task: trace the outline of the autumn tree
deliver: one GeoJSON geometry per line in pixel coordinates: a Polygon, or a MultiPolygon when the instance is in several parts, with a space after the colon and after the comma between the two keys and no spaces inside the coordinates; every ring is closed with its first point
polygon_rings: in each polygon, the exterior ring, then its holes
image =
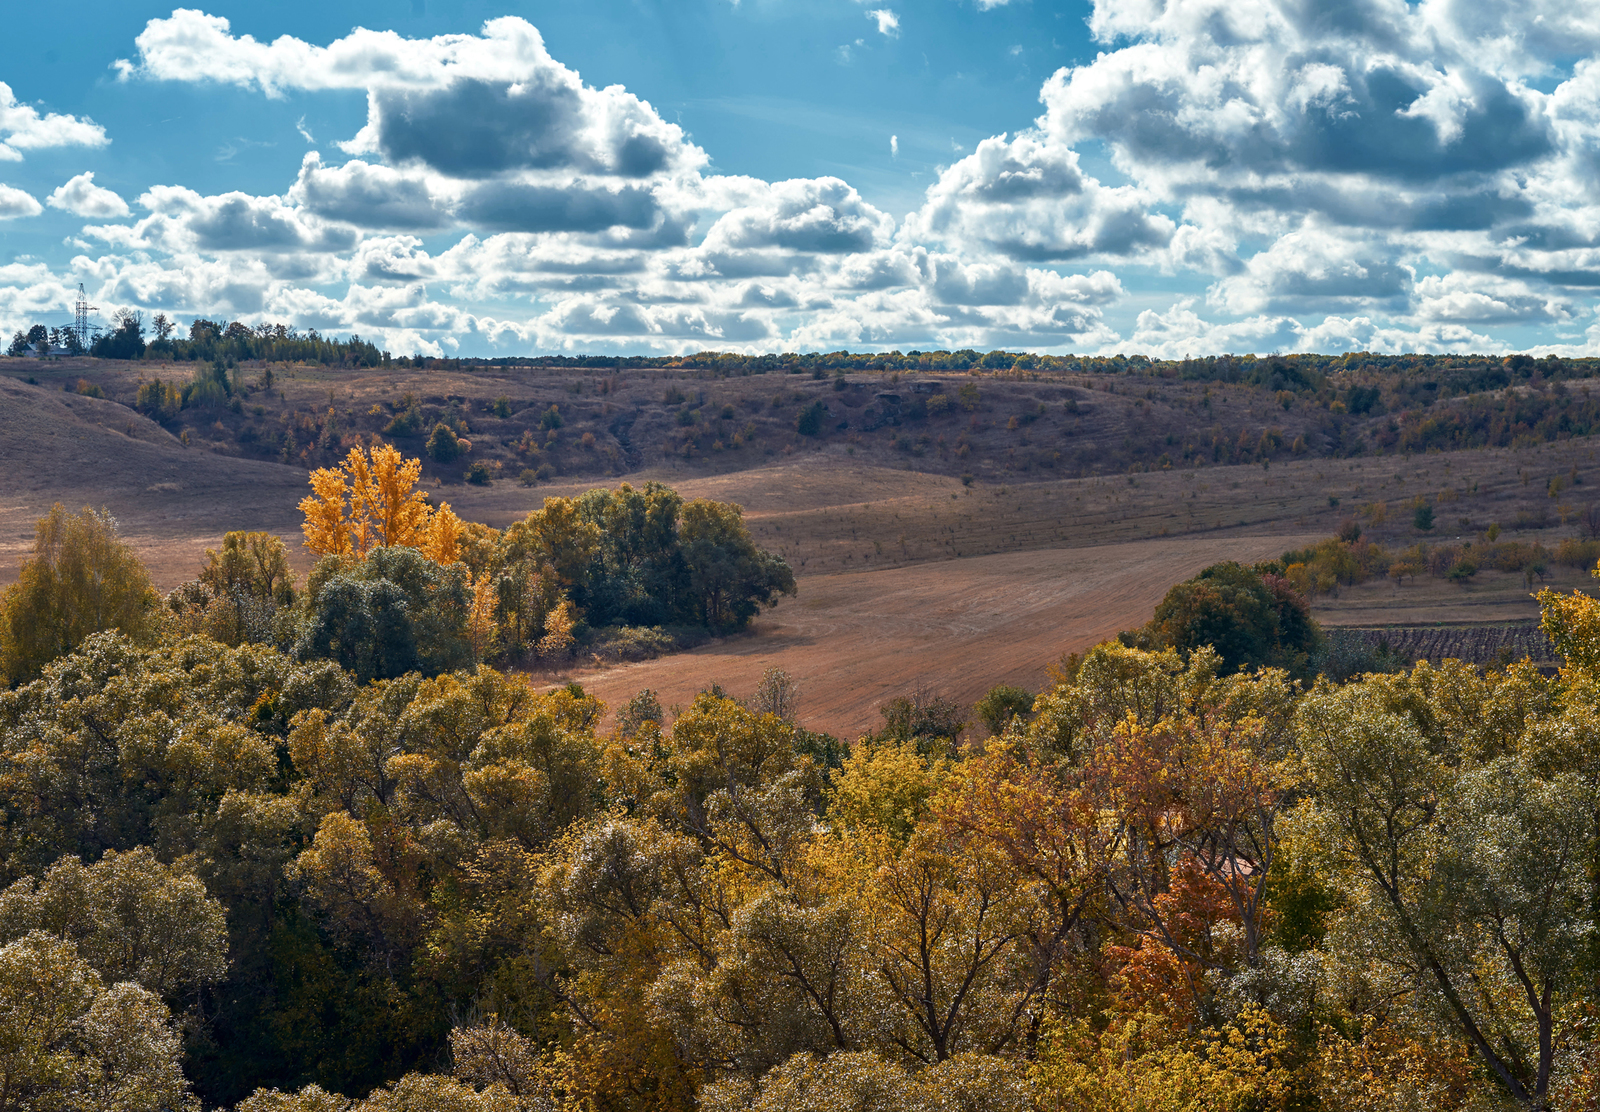
{"type": "Polygon", "coordinates": [[[48,1108],[72,1112],[95,1112],[110,1108],[137,1112],[199,1109],[181,1069],[181,1041],[168,1012],[155,995],[129,981],[108,987],[71,943],[39,930],[0,947],[0,1107],[21,1109],[48,1108]]]}
{"type": "Polygon", "coordinates": [[[183,584],[168,597],[168,606],[178,617],[184,628],[233,646],[246,641],[265,642],[272,638],[273,621],[278,611],[294,605],[294,580],[282,540],[272,533],[235,531],[225,535],[221,550],[207,549],[205,564],[196,580],[183,584]]]}
{"type": "Polygon", "coordinates": [[[309,478],[314,493],[301,501],[307,547],[319,555],[364,557],[372,548],[405,546],[422,549],[439,563],[454,563],[454,543],[459,534],[459,522],[446,504],[430,510],[425,492],[413,490],[420,475],[421,460],[406,460],[394,446],[380,444],[367,451],[354,447],[339,468],[316,469],[309,478]]]}
{"type": "Polygon", "coordinates": [[[1544,1107],[1557,1078],[1564,1012],[1587,992],[1593,914],[1591,865],[1597,851],[1594,816],[1600,807],[1600,767],[1593,742],[1593,690],[1581,672],[1567,691],[1552,691],[1530,664],[1482,677],[1453,661],[1438,671],[1422,663],[1408,677],[1377,676],[1340,688],[1319,684],[1296,715],[1314,795],[1303,821],[1322,852],[1325,875],[1342,897],[1325,949],[1364,994],[1396,1000],[1402,1020],[1450,1033],[1470,1050],[1500,1091],[1523,1107],[1544,1107]]]}
{"type": "Polygon", "coordinates": [[[31,679],[48,662],[75,649],[93,632],[115,629],[140,640],[155,632],[158,600],[145,570],[129,545],[118,536],[116,522],[107,511],[87,508],[72,516],[58,502],[36,525],[33,553],[20,570],[19,579],[0,598],[0,672],[12,685],[31,679]]]}

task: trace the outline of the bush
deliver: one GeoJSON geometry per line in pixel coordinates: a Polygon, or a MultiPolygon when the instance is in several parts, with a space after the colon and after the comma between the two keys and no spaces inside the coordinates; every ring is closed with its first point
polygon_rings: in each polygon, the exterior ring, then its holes
{"type": "Polygon", "coordinates": [[[383,429],[384,434],[389,436],[414,435],[422,430],[424,420],[418,401],[413,395],[407,394],[401,401],[401,407],[383,429]]]}
{"type": "Polygon", "coordinates": [[[540,479],[538,472],[533,469],[529,468],[523,470],[519,473],[518,480],[523,487],[531,487],[537,484],[540,479]]]}
{"type": "Polygon", "coordinates": [[[542,415],[540,419],[540,428],[547,430],[555,430],[564,426],[565,422],[557,405],[553,403],[542,415]]]}
{"type": "Polygon", "coordinates": [[[435,425],[426,445],[427,454],[437,462],[444,463],[453,462],[461,453],[459,440],[453,429],[441,422],[435,425]]]}
{"type": "Polygon", "coordinates": [[[1427,502],[1417,506],[1413,515],[1413,527],[1420,531],[1431,531],[1434,526],[1434,510],[1432,505],[1427,502]]]}
{"type": "Polygon", "coordinates": [[[999,736],[1014,717],[1025,721],[1030,717],[1034,703],[1034,696],[1025,689],[1015,686],[1002,684],[992,688],[975,704],[974,709],[989,730],[991,735],[999,736]]]}
{"type": "Polygon", "coordinates": [[[470,484],[483,486],[490,485],[493,477],[491,467],[485,462],[480,460],[472,463],[465,473],[464,478],[470,484]]]}
{"type": "Polygon", "coordinates": [[[796,430],[799,434],[810,437],[815,437],[821,435],[825,413],[825,407],[821,401],[817,400],[802,409],[797,419],[796,430]]]}

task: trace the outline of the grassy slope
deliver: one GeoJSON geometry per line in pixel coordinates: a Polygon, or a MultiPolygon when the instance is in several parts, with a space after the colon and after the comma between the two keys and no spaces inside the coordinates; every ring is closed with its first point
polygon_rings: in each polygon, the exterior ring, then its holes
{"type": "MultiPolygon", "coordinates": [[[[1351,512],[1382,503],[1387,520],[1362,519],[1369,535],[1394,546],[1413,543],[1410,503],[1420,496],[1436,502],[1436,538],[1470,538],[1493,522],[1530,526],[1508,535],[1550,543],[1577,532],[1576,512],[1600,495],[1596,445],[1586,438],[1520,448],[1348,459],[1281,458],[1271,463],[1074,477],[1092,461],[1108,469],[1152,438],[1199,437],[1214,425],[1266,421],[1313,440],[1329,416],[1306,405],[1286,410],[1257,390],[1222,388],[1172,382],[1114,394],[1073,383],[981,379],[978,409],[867,430],[880,391],[911,399],[912,377],[892,385],[874,376],[844,390],[797,375],[704,380],[689,375],[382,373],[297,369],[241,403],[240,411],[185,412],[165,429],[128,409],[141,376],[173,376],[174,369],[84,360],[0,365],[0,582],[11,580],[30,543],[32,520],[53,501],[110,506],[165,588],[193,575],[202,550],[230,528],[271,528],[296,544],[306,467],[333,462],[348,438],[380,429],[406,391],[436,402],[427,415],[465,419],[477,458],[520,468],[514,446],[553,402],[567,421],[544,458],[560,473],[532,489],[504,479],[486,488],[460,483],[461,465],[428,465],[426,484],[466,517],[504,526],[548,496],[620,480],[661,479],[686,493],[742,503],[759,542],[786,555],[800,576],[802,593],[759,621],[757,634],[666,661],[579,672],[613,702],[644,686],[660,686],[670,703],[716,679],[738,692],[774,663],[798,675],[815,725],[850,733],[873,724],[875,702],[923,680],[968,698],[997,681],[1037,683],[1048,660],[1143,620],[1169,584],[1220,558],[1256,559],[1334,532],[1351,512]],[[290,427],[327,407],[331,390],[342,431],[324,449],[298,450],[290,464],[249,458],[244,428],[290,427]],[[719,428],[722,405],[735,408],[734,429],[756,428],[747,447],[682,452],[682,437],[707,427],[678,425],[675,414],[690,408],[719,428]],[[793,433],[794,414],[816,396],[853,427],[812,440],[793,433]],[[62,392],[82,376],[103,386],[107,401],[62,392]],[[500,395],[516,399],[512,419],[494,419],[484,411],[500,395]],[[1011,430],[1009,418],[1043,403],[1047,414],[1011,430]],[[1574,484],[1550,498],[1550,479],[1574,484]]],[[[1348,625],[1527,618],[1534,610],[1519,577],[1484,571],[1466,588],[1436,580],[1363,585],[1317,603],[1321,620],[1348,625]]],[[[1579,573],[1558,570],[1557,586],[1580,584],[1579,573]]],[[[968,376],[950,376],[940,385],[952,395],[968,376]]]]}

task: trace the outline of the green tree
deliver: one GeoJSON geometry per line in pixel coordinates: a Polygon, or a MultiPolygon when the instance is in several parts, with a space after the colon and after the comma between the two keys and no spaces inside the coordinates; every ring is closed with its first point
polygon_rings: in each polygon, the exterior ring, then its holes
{"type": "Polygon", "coordinates": [[[320,561],[309,579],[294,649],[300,659],[327,658],[355,674],[359,681],[400,676],[415,669],[431,674],[468,665],[473,658],[468,632],[472,598],[464,564],[438,565],[411,547],[373,548],[361,562],[330,556],[320,561]]]}
{"type": "Polygon", "coordinates": [[[1137,634],[1124,635],[1125,639],[1149,647],[1172,647],[1186,653],[1208,645],[1216,650],[1226,671],[1279,666],[1298,675],[1308,672],[1310,654],[1321,644],[1321,634],[1303,597],[1278,575],[1261,573],[1232,561],[1207,567],[1194,578],[1172,587],[1157,607],[1151,622],[1137,634]]]}
{"type": "Polygon", "coordinates": [[[0,939],[14,940],[40,929],[74,944],[78,953],[107,984],[134,981],[172,1004],[192,998],[199,988],[222,981],[228,964],[224,910],[195,875],[161,864],[147,847],[124,853],[111,852],[90,867],[73,858],[63,858],[40,879],[22,878],[0,893],[0,939]]]}
{"type": "Polygon", "coordinates": [[[974,710],[993,736],[1001,734],[1013,718],[1020,718],[1025,723],[1030,715],[1034,704],[1034,696],[1025,689],[1012,685],[1001,684],[992,688],[975,704],[974,710]]]}
{"type": "Polygon", "coordinates": [[[11,685],[33,678],[49,661],[72,651],[94,632],[115,629],[139,640],[155,633],[158,599],[143,565],[117,533],[116,522],[107,511],[87,508],[72,516],[58,503],[37,523],[32,557],[23,564],[18,581],[0,597],[0,671],[11,685]]]}
{"type": "Polygon", "coordinates": [[[744,626],[762,607],[774,605],[780,595],[795,595],[797,590],[792,570],[781,558],[757,548],[744,525],[740,506],[697,499],[683,505],[680,539],[684,561],[687,567],[689,595],[700,623],[712,628],[738,628],[744,626]]]}
{"type": "Polygon", "coordinates": [[[181,1071],[181,1042],[167,1010],[153,994],[131,982],[108,987],[69,942],[42,932],[34,932],[0,947],[0,1109],[55,1109],[64,1112],[173,1112],[198,1108],[181,1071]]]}
{"type": "Polygon", "coordinates": [[[1592,738],[1592,704],[1584,691],[1569,709],[1551,701],[1532,666],[1481,678],[1463,665],[1436,671],[1423,663],[1408,677],[1375,677],[1339,688],[1319,684],[1295,720],[1315,798],[1302,817],[1306,845],[1320,847],[1322,870],[1341,899],[1323,946],[1343,979],[1366,996],[1399,1001],[1413,1023],[1442,1026],[1468,1045],[1504,1094],[1528,1109],[1546,1107],[1557,1062],[1560,1016],[1586,989],[1594,926],[1591,867],[1598,847],[1594,816],[1600,803],[1600,764],[1592,738]]]}
{"type": "Polygon", "coordinates": [[[91,348],[91,353],[94,357],[126,360],[137,359],[143,355],[146,349],[145,332],[142,314],[135,310],[122,310],[117,314],[115,327],[96,338],[91,348]]]}
{"type": "Polygon", "coordinates": [[[796,430],[799,434],[810,437],[816,437],[821,435],[826,410],[823,402],[819,399],[814,401],[802,409],[797,417],[796,430]]]}
{"type": "Polygon", "coordinates": [[[425,449],[428,455],[438,463],[447,463],[454,461],[461,453],[459,440],[454,430],[444,423],[439,421],[434,427],[426,443],[425,449]]]}
{"type": "Polygon", "coordinates": [[[1413,516],[1413,525],[1417,530],[1426,532],[1432,530],[1434,526],[1434,509],[1432,504],[1425,502],[1416,506],[1413,516]]]}

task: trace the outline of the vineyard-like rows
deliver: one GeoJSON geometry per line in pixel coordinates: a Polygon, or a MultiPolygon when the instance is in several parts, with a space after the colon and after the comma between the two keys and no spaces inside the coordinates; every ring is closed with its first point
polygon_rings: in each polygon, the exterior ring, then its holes
{"type": "Polygon", "coordinates": [[[1452,658],[1480,665],[1494,665],[1529,659],[1538,664],[1557,665],[1561,662],[1536,621],[1487,625],[1356,628],[1326,629],[1330,656],[1386,656],[1396,662],[1406,664],[1425,659],[1433,663],[1452,658]]]}

